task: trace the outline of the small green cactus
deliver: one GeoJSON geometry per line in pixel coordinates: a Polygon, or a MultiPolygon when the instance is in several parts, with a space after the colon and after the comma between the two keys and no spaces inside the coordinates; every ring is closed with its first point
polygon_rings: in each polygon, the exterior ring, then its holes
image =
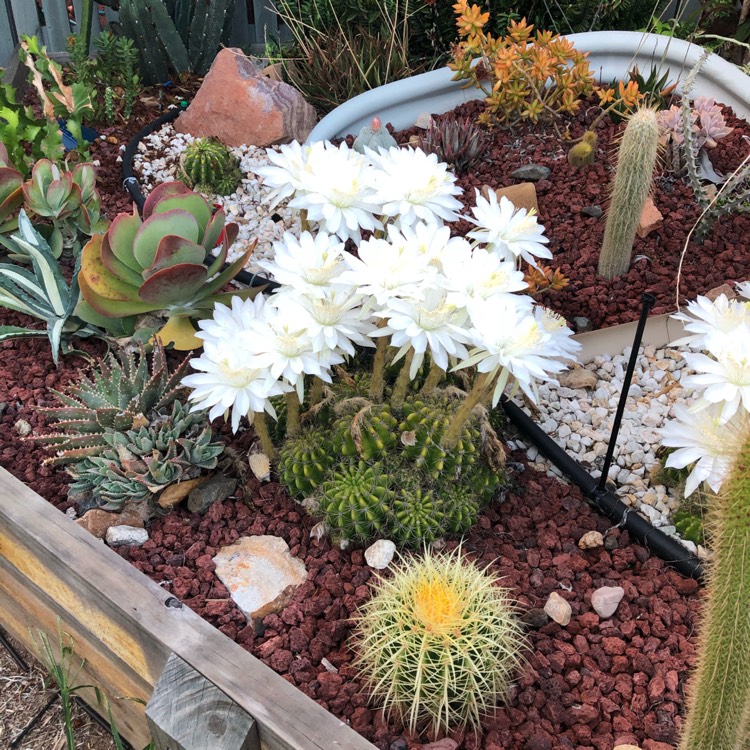
{"type": "Polygon", "coordinates": [[[597,139],[596,133],[592,131],[586,131],[579,142],[574,145],[568,152],[567,160],[570,165],[579,168],[593,163],[595,158],[595,154],[597,139]]]}
{"type": "Polygon", "coordinates": [[[658,154],[660,129],[656,109],[640,108],[630,117],[624,132],[618,155],[617,164],[597,272],[608,280],[624,274],[629,270],[633,244],[643,208],[651,190],[654,170],[658,154]]]}
{"type": "Polygon", "coordinates": [[[379,465],[369,466],[362,461],[341,468],[321,486],[320,511],[324,520],[335,536],[356,542],[366,542],[379,535],[386,527],[388,512],[393,497],[390,478],[381,471],[379,465]]]}
{"type": "Polygon", "coordinates": [[[675,527],[683,538],[696,544],[704,544],[703,527],[703,519],[699,516],[681,509],[674,513],[672,520],[675,527]]]}
{"type": "Polygon", "coordinates": [[[325,478],[333,465],[334,457],[330,450],[325,449],[330,442],[328,433],[320,429],[307,429],[297,436],[286,440],[280,452],[278,465],[279,473],[282,482],[292,496],[306,497],[310,495],[318,488],[325,478]]]}
{"type": "Polygon", "coordinates": [[[103,436],[108,447],[98,455],[88,457],[68,469],[74,480],[69,489],[72,498],[91,496],[105,510],[121,510],[127,502],[136,502],[149,499],[170,484],[198,477],[203,471],[216,468],[218,456],[224,451],[223,443],[211,442],[212,434],[205,412],[189,412],[187,406],[175,400],[170,413],[163,413],[149,425],[126,431],[107,430],[103,436]]]}
{"type": "Polygon", "coordinates": [[[709,507],[713,559],[708,570],[707,593],[699,639],[697,671],[688,687],[688,711],[679,748],[683,750],[736,750],[747,747],[748,711],[750,704],[750,589],[750,435],[744,435],[744,442],[727,480],[709,507]]]}
{"type": "Polygon", "coordinates": [[[399,426],[404,455],[415,463],[415,465],[428,475],[436,478],[445,472],[449,475],[453,475],[475,461],[476,448],[481,438],[472,419],[465,424],[454,450],[444,450],[440,445],[444,432],[450,423],[454,410],[450,403],[437,398],[432,398],[424,401],[408,399],[403,408],[403,419],[399,426]]]}
{"type": "Polygon", "coordinates": [[[443,536],[445,532],[444,527],[445,523],[442,503],[431,490],[424,490],[417,487],[406,487],[399,491],[392,504],[389,522],[390,529],[389,538],[399,546],[410,548],[419,548],[426,543],[430,543],[443,536]]]}
{"type": "Polygon", "coordinates": [[[381,148],[387,150],[398,145],[386,128],[383,128],[381,121],[378,117],[374,117],[369,126],[364,126],[360,131],[353,144],[353,149],[364,155],[366,147],[371,149],[378,153],[381,148]]]}
{"type": "Polygon", "coordinates": [[[189,187],[199,192],[220,195],[229,195],[236,190],[241,180],[242,176],[239,166],[239,160],[220,141],[210,138],[202,138],[195,141],[188,146],[180,158],[180,175],[189,187]]]}
{"type": "Polygon", "coordinates": [[[375,460],[393,447],[396,443],[398,436],[398,420],[393,416],[389,405],[384,404],[370,406],[360,410],[354,414],[341,417],[334,423],[333,434],[333,447],[334,451],[345,457],[351,457],[360,456],[367,461],[375,460]]]}
{"type": "Polygon", "coordinates": [[[373,597],[360,611],[357,633],[358,668],[371,687],[372,695],[382,703],[387,714],[395,711],[414,733],[424,722],[430,722],[433,731],[454,729],[466,725],[477,727],[483,716],[493,711],[510,686],[511,679],[521,663],[522,630],[515,618],[507,591],[498,586],[498,579],[463,559],[460,548],[449,555],[432,554],[428,549],[422,557],[404,561],[393,570],[393,577],[379,579],[373,597]]]}

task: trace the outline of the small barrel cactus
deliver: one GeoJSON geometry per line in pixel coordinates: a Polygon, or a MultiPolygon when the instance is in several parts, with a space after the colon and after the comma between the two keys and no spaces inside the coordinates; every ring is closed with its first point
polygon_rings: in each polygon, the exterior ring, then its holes
{"type": "Polygon", "coordinates": [[[426,543],[431,543],[444,534],[444,517],[441,501],[435,497],[432,491],[418,488],[405,487],[401,489],[393,501],[389,522],[390,530],[388,536],[399,546],[414,548],[420,548],[426,543]]]}
{"type": "Polygon", "coordinates": [[[498,586],[498,579],[463,559],[459,549],[448,556],[426,551],[423,557],[404,561],[394,569],[392,578],[379,579],[373,598],[360,610],[357,632],[358,668],[371,687],[373,696],[381,701],[386,712],[400,715],[412,731],[429,721],[433,731],[455,729],[464,725],[477,726],[484,715],[494,710],[498,701],[503,698],[521,661],[522,631],[514,616],[507,591],[498,586]]]}
{"type": "Polygon", "coordinates": [[[398,145],[387,129],[383,127],[379,117],[374,117],[369,125],[364,126],[360,131],[353,144],[353,149],[361,154],[365,154],[365,148],[369,148],[373,150],[377,153],[381,149],[387,150],[398,145]]]}
{"type": "Polygon", "coordinates": [[[392,415],[389,404],[381,404],[359,411],[355,415],[341,417],[335,422],[333,432],[333,450],[343,456],[350,457],[360,456],[368,462],[376,459],[395,445],[398,437],[398,420],[392,415]]]}
{"type": "Polygon", "coordinates": [[[320,510],[324,520],[335,536],[356,542],[366,542],[379,535],[386,526],[389,508],[393,497],[389,477],[381,472],[379,465],[369,466],[361,461],[335,472],[330,480],[326,481],[321,487],[320,510]]]}
{"type": "Polygon", "coordinates": [[[439,445],[445,430],[450,423],[453,411],[448,403],[443,403],[439,400],[431,399],[427,401],[409,400],[404,404],[402,421],[399,426],[404,455],[415,462],[416,466],[429,475],[437,477],[443,472],[451,475],[474,462],[480,435],[473,425],[471,419],[464,427],[454,450],[446,451],[439,445]]]}
{"type": "Polygon", "coordinates": [[[618,155],[617,164],[597,272],[608,280],[624,274],[629,270],[633,244],[643,208],[651,190],[653,175],[658,153],[660,131],[657,112],[650,108],[641,108],[630,117],[624,132],[618,155]]]}
{"type": "Polygon", "coordinates": [[[239,161],[229,150],[226,146],[216,139],[208,138],[201,138],[190,144],[183,153],[180,159],[180,166],[181,176],[188,186],[199,192],[220,195],[228,195],[234,192],[240,183],[242,176],[239,166],[239,161]]]}
{"type": "Polygon", "coordinates": [[[286,440],[280,452],[278,465],[279,473],[282,482],[292,496],[309,496],[320,486],[333,464],[333,455],[325,448],[329,441],[329,436],[325,431],[318,429],[311,429],[303,432],[299,435],[286,440]]]}
{"type": "Polygon", "coordinates": [[[703,525],[702,517],[684,510],[678,510],[674,515],[672,520],[676,529],[683,538],[697,544],[704,544],[703,525]]]}
{"type": "Polygon", "coordinates": [[[572,166],[579,168],[594,162],[597,139],[596,133],[592,131],[586,131],[579,142],[572,147],[568,152],[568,163],[572,166]]]}

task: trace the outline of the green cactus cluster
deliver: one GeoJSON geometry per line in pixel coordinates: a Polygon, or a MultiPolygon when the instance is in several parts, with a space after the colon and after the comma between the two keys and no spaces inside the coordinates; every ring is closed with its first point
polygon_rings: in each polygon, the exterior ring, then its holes
{"type": "Polygon", "coordinates": [[[216,139],[210,138],[195,139],[183,153],[180,160],[180,167],[181,175],[187,185],[198,192],[219,195],[228,195],[234,192],[240,183],[242,176],[239,166],[239,161],[229,150],[226,146],[216,139]]]}
{"type": "Polygon", "coordinates": [[[357,667],[387,714],[396,713],[414,733],[428,723],[433,734],[467,725],[477,728],[482,718],[495,710],[498,702],[504,698],[522,661],[523,635],[507,591],[499,586],[499,579],[465,559],[459,548],[448,556],[427,551],[419,558],[405,559],[394,568],[392,577],[378,579],[373,596],[360,611],[357,626],[357,667]]]}
{"type": "Polygon", "coordinates": [[[288,438],[279,453],[279,477],[292,495],[317,500],[318,515],[335,538],[365,544],[379,537],[391,539],[402,547],[416,548],[442,537],[463,534],[476,522],[480,510],[493,496],[505,478],[491,469],[481,452],[481,435],[477,416],[469,420],[454,451],[448,451],[440,447],[440,439],[457,405],[439,394],[422,400],[413,396],[407,397],[399,420],[388,404],[371,404],[361,396],[349,395],[330,409],[329,425],[304,428],[298,436],[288,438]]]}
{"type": "Polygon", "coordinates": [[[675,527],[683,539],[690,541],[696,544],[704,544],[703,520],[702,517],[686,510],[680,509],[674,513],[672,520],[675,527]]]}
{"type": "Polygon", "coordinates": [[[192,73],[205,75],[221,45],[228,43],[236,0],[121,0],[119,9],[121,26],[125,35],[132,39],[139,52],[143,79],[146,84],[164,83],[174,74],[192,73]]]}
{"type": "Polygon", "coordinates": [[[214,469],[224,449],[222,442],[212,442],[212,433],[205,413],[190,413],[187,406],[175,400],[170,414],[161,410],[154,421],[137,429],[124,431],[106,430],[102,437],[107,447],[97,455],[85,458],[67,470],[75,480],[69,487],[70,497],[77,498],[92,496],[104,510],[121,510],[126,503],[147,500],[171,484],[198,477],[205,470],[214,469]]]}

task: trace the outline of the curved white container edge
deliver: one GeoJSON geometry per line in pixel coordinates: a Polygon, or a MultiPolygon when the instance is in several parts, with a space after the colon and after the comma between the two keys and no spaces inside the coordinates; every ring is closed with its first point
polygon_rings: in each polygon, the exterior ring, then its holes
{"type": "MultiPolygon", "coordinates": [[[[440,114],[449,111],[463,102],[482,97],[482,92],[473,87],[463,88],[467,81],[452,81],[453,72],[446,67],[388,84],[361,94],[338,107],[322,119],[309,135],[308,142],[331,139],[357,133],[376,116],[398,130],[412,127],[420,113],[440,114]]],[[[693,44],[666,36],[626,31],[600,31],[568,35],[578,50],[589,51],[589,60],[592,70],[599,81],[603,84],[624,76],[636,63],[646,76],[653,64],[665,71],[670,70],[670,80],[683,79],[702,54],[703,48],[693,44]]],[[[739,117],[750,119],[750,78],[736,66],[712,53],[702,67],[692,91],[692,96],[712,96],[718,102],[731,106],[739,117]]]]}

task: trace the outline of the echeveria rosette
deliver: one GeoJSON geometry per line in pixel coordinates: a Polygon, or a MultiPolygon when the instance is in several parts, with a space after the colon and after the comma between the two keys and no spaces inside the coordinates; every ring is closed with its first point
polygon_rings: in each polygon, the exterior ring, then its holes
{"type": "Polygon", "coordinates": [[[544,245],[549,241],[544,235],[544,226],[539,224],[535,213],[524,208],[517,209],[509,199],[502,195],[499,201],[494,191],[490,191],[486,199],[476,190],[476,205],[472,209],[475,218],[466,218],[479,228],[467,234],[478,244],[484,244],[487,250],[498,253],[504,260],[517,262],[521,259],[533,267],[537,267],[537,258],[552,259],[552,254],[544,245]]]}
{"type": "Polygon", "coordinates": [[[430,223],[456,221],[459,217],[458,211],[463,207],[456,197],[463,191],[456,183],[456,177],[451,173],[447,164],[439,162],[435,154],[426,154],[420,149],[402,149],[394,147],[388,150],[381,149],[377,154],[369,148],[365,152],[377,169],[374,173],[376,193],[376,199],[382,207],[382,215],[402,227],[412,225],[419,221],[430,223]]]}
{"type": "Polygon", "coordinates": [[[23,196],[22,187],[24,182],[22,173],[17,170],[11,162],[5,145],[0,141],[0,234],[6,233],[15,230],[18,224],[15,214],[23,203],[23,196]]]}
{"type": "Polygon", "coordinates": [[[174,342],[176,348],[190,349],[200,345],[189,318],[207,316],[216,302],[227,300],[230,295],[253,296],[259,289],[247,289],[222,295],[221,290],[245,266],[253,246],[222,271],[229,247],[237,234],[237,224],[225,224],[225,215],[222,209],[214,210],[204,197],[187,189],[181,182],[161,184],[150,194],[144,206],[142,220],[135,209],[133,214],[119,214],[104,235],[93,236],[84,248],[78,277],[83,301],[76,312],[83,320],[106,327],[109,319],[157,312],[169,320],[157,334],[163,343],[174,342]]]}

